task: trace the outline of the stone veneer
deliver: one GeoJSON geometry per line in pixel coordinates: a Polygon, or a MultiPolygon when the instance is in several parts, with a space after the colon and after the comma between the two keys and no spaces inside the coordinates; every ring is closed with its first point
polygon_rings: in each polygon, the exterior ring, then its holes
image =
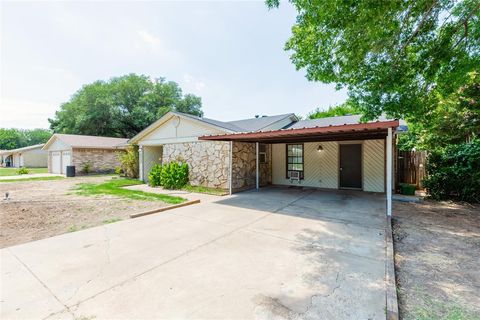
{"type": "MultiPolygon", "coordinates": [[[[166,163],[173,161],[185,161],[189,166],[189,181],[191,185],[209,187],[221,189],[229,189],[229,163],[230,143],[218,141],[199,141],[163,145],[163,154],[161,162],[166,163]]],[[[232,170],[233,178],[232,189],[236,191],[255,187],[255,167],[256,163],[255,154],[255,143],[249,143],[233,142],[233,149],[232,170]]],[[[271,150],[270,145],[267,145],[267,163],[260,165],[260,185],[264,186],[271,183],[271,150]]],[[[149,154],[153,152],[144,147],[144,158],[149,160],[149,154]]],[[[148,172],[144,172],[144,179],[148,176],[148,172]]]]}
{"type": "Polygon", "coordinates": [[[73,149],[72,156],[72,165],[76,166],[76,171],[79,175],[83,173],[83,168],[86,163],[91,163],[91,172],[105,173],[114,171],[117,166],[118,168],[121,164],[118,158],[118,153],[123,151],[119,150],[103,149],[73,149]]]}
{"type": "Polygon", "coordinates": [[[199,141],[197,142],[191,142],[171,144],[165,144],[163,147],[163,163],[174,161],[185,161],[189,166],[189,181],[191,185],[209,187],[223,189],[228,189],[229,161],[229,142],[205,141],[199,141]]]}
{"type": "MultiPolygon", "coordinates": [[[[232,188],[235,190],[253,188],[256,184],[256,148],[255,143],[233,142],[233,158],[232,165],[233,179],[232,188]]],[[[260,186],[271,184],[271,158],[270,145],[266,145],[266,155],[267,159],[266,163],[259,163],[260,182],[260,186]]]]}

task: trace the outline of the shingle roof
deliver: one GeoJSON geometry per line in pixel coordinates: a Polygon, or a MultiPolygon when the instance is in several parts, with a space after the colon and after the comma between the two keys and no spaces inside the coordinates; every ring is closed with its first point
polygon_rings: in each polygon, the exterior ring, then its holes
{"type": "Polygon", "coordinates": [[[98,136],[77,135],[67,134],[55,134],[54,136],[61,140],[63,142],[75,148],[87,148],[110,149],[114,149],[127,142],[129,140],[125,138],[104,137],[98,136]]]}
{"type": "Polygon", "coordinates": [[[270,116],[262,116],[262,117],[246,119],[227,122],[243,129],[241,130],[247,132],[254,131],[258,131],[269,126],[274,123],[282,120],[289,117],[295,117],[295,114],[291,113],[287,113],[289,114],[285,114],[270,116]]]}
{"type": "Polygon", "coordinates": [[[34,149],[41,148],[45,145],[43,144],[36,144],[38,145],[34,145],[20,148],[8,150],[0,150],[0,154],[7,154],[19,152],[26,151],[34,149]]]}
{"type": "Polygon", "coordinates": [[[188,114],[177,112],[171,112],[190,118],[223,128],[236,132],[243,132],[258,131],[264,128],[269,126],[274,123],[288,117],[293,117],[296,116],[292,113],[270,116],[264,116],[256,118],[252,118],[225,122],[217,120],[201,117],[195,116],[188,114]]]}

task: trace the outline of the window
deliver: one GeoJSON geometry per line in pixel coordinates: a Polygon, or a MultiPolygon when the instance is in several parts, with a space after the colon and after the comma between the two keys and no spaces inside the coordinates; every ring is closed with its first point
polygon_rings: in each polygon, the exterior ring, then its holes
{"type": "Polygon", "coordinates": [[[300,179],[304,179],[304,161],[303,144],[286,144],[287,161],[287,165],[286,178],[289,179],[290,177],[290,172],[294,171],[300,173],[300,179]]]}
{"type": "Polygon", "coordinates": [[[266,151],[267,145],[265,144],[259,144],[259,163],[264,164],[268,163],[267,162],[267,156],[266,151]]]}

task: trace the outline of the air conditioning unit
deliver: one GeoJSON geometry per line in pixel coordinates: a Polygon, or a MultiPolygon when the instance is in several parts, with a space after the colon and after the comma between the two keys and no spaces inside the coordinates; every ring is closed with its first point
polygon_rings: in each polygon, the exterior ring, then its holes
{"type": "Polygon", "coordinates": [[[300,172],[298,171],[289,171],[289,174],[290,182],[296,181],[300,182],[300,172]]]}

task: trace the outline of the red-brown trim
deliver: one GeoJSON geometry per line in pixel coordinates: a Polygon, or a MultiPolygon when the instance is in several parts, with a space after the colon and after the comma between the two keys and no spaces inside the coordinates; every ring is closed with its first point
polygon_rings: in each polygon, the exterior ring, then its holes
{"type": "Polygon", "coordinates": [[[380,121],[368,123],[351,124],[323,127],[306,128],[296,129],[285,129],[259,132],[241,133],[219,135],[203,136],[199,137],[199,140],[233,141],[279,141],[279,139],[289,139],[300,138],[303,136],[316,136],[320,139],[324,136],[334,135],[337,137],[343,135],[348,135],[353,133],[368,134],[376,133],[379,134],[384,134],[384,131],[389,128],[394,128],[399,126],[399,120],[393,120],[391,121],[380,121]]]}

